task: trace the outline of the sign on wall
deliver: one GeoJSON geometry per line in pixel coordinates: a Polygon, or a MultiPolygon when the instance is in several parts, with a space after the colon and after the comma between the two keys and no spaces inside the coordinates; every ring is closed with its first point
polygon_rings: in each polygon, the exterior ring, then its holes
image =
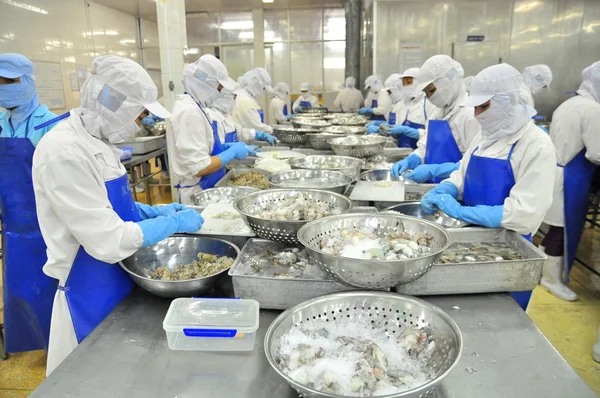
{"type": "Polygon", "coordinates": [[[402,72],[408,68],[419,67],[423,64],[423,56],[422,45],[417,43],[400,43],[399,60],[399,71],[402,72]]]}
{"type": "Polygon", "coordinates": [[[40,104],[47,105],[49,109],[62,109],[66,108],[62,72],[60,63],[56,62],[38,61],[32,61],[34,65],[35,70],[36,86],[40,104]]]}

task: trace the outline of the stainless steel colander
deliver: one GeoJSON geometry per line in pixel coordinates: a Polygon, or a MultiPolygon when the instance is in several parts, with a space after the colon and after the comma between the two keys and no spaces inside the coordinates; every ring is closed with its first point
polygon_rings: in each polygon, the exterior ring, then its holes
{"type": "Polygon", "coordinates": [[[350,144],[346,143],[348,139],[357,139],[357,137],[344,137],[332,138],[328,142],[336,155],[345,156],[350,156],[360,158],[366,158],[378,155],[382,153],[386,144],[386,140],[384,137],[374,136],[370,136],[358,137],[358,139],[362,142],[354,144],[350,144]]]}

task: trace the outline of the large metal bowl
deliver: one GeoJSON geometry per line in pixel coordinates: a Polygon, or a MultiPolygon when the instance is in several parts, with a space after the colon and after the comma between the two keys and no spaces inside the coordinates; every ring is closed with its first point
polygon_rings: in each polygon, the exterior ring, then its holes
{"type": "Polygon", "coordinates": [[[354,179],[348,175],[341,172],[330,170],[322,170],[294,169],[273,174],[267,179],[273,188],[303,188],[323,190],[341,194],[344,194],[354,179]]]}
{"type": "Polygon", "coordinates": [[[331,112],[333,113],[329,113],[323,117],[324,119],[329,120],[335,119],[338,118],[350,117],[358,115],[358,113],[349,113],[335,112],[331,112]]]}
{"type": "Polygon", "coordinates": [[[309,155],[307,156],[293,158],[287,161],[293,169],[305,169],[330,170],[339,171],[349,175],[354,178],[359,174],[364,162],[363,160],[352,157],[348,157],[332,155],[309,155]]]}
{"type": "Polygon", "coordinates": [[[295,128],[291,126],[284,126],[280,125],[278,126],[273,126],[273,134],[277,139],[283,143],[294,145],[300,145],[305,143],[307,139],[307,134],[316,131],[314,128],[295,128]]]}
{"type": "Polygon", "coordinates": [[[451,240],[449,233],[442,227],[432,222],[417,218],[393,214],[356,213],[339,216],[332,216],[313,221],[307,224],[298,231],[298,239],[306,248],[308,254],[315,260],[322,270],[328,273],[338,280],[351,286],[370,289],[384,289],[414,281],[426,273],[439,259],[444,251],[449,247],[451,240]],[[370,260],[350,258],[324,253],[319,246],[322,239],[326,239],[334,233],[342,230],[363,229],[372,229],[376,228],[382,234],[404,230],[412,232],[427,232],[433,236],[431,247],[433,252],[421,257],[403,260],[370,260]]]}
{"type": "Polygon", "coordinates": [[[331,133],[321,132],[315,133],[308,133],[307,138],[308,145],[315,149],[322,150],[331,150],[331,146],[328,142],[330,139],[342,136],[344,136],[344,134],[331,133]]]}
{"type": "Polygon", "coordinates": [[[226,274],[228,270],[224,270],[215,274],[202,278],[180,281],[165,281],[152,279],[147,277],[150,272],[161,266],[166,265],[170,268],[181,265],[189,264],[196,260],[199,252],[231,257],[237,260],[239,253],[238,247],[227,241],[213,238],[189,236],[172,236],[154,245],[140,249],[133,255],[120,263],[121,267],[127,272],[136,284],[153,294],[162,297],[173,298],[197,296],[210,292],[216,285],[221,275],[226,274]]]}
{"type": "Polygon", "coordinates": [[[292,124],[295,128],[305,128],[309,129],[318,130],[325,127],[331,126],[331,122],[318,118],[310,118],[299,116],[295,117],[292,117],[290,120],[292,124]]]}
{"type": "Polygon", "coordinates": [[[255,215],[258,209],[263,208],[268,204],[283,202],[291,196],[297,195],[301,193],[305,195],[309,201],[327,203],[339,209],[344,213],[352,209],[352,204],[351,200],[340,194],[322,190],[306,189],[271,189],[267,190],[251,193],[238,198],[233,207],[242,215],[242,217],[258,237],[284,243],[298,244],[297,232],[304,225],[310,221],[303,220],[274,220],[262,218],[255,215]]]}
{"type": "Polygon", "coordinates": [[[332,119],[331,120],[332,124],[336,125],[351,126],[362,126],[364,127],[369,121],[368,119],[362,116],[358,115],[351,115],[353,116],[340,117],[332,119]]]}
{"type": "Polygon", "coordinates": [[[328,108],[324,107],[304,107],[299,113],[299,115],[305,116],[306,115],[318,115],[321,117],[327,114],[328,112],[328,108]]]}
{"type": "Polygon", "coordinates": [[[192,195],[192,200],[195,206],[206,207],[212,203],[233,203],[238,197],[246,194],[247,193],[258,191],[259,188],[238,186],[231,186],[227,187],[219,187],[208,189],[192,195]]]}
{"type": "Polygon", "coordinates": [[[337,324],[368,319],[374,324],[384,324],[392,339],[401,335],[408,326],[426,334],[435,342],[435,348],[425,364],[435,375],[433,379],[422,385],[398,394],[385,395],[385,398],[428,398],[433,397],[435,387],[455,368],[461,357],[463,349],[463,339],[459,328],[452,318],[438,307],[417,298],[394,293],[354,291],[324,295],[301,303],[279,315],[270,326],[265,335],[264,347],[267,360],[273,369],[302,396],[310,398],[344,398],[339,395],[321,392],[300,384],[284,373],[278,360],[281,337],[292,329],[318,328],[323,324],[337,324]]]}
{"type": "Polygon", "coordinates": [[[363,126],[349,126],[334,125],[326,127],[320,129],[321,133],[330,133],[337,134],[350,135],[354,134],[357,135],[361,135],[366,133],[366,128],[363,126]]]}
{"type": "Polygon", "coordinates": [[[359,179],[362,181],[397,181],[398,179],[392,176],[390,169],[373,169],[371,170],[365,171],[360,174],[359,179]]]}
{"type": "Polygon", "coordinates": [[[333,138],[328,141],[336,155],[345,156],[350,156],[360,158],[369,158],[381,154],[383,151],[387,140],[383,137],[369,135],[371,136],[357,137],[352,136],[350,137],[343,137],[333,138]],[[343,141],[348,139],[358,139],[366,143],[348,144],[343,141]]]}
{"type": "Polygon", "coordinates": [[[462,228],[471,225],[471,223],[448,216],[445,212],[439,211],[431,216],[423,212],[420,202],[406,202],[388,207],[383,211],[393,211],[401,213],[408,216],[416,217],[428,220],[447,228],[462,228]]]}

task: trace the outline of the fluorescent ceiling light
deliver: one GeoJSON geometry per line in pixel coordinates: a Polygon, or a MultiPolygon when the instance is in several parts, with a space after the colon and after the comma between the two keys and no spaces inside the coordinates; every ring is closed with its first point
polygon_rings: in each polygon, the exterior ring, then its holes
{"type": "Polygon", "coordinates": [[[221,29],[236,29],[240,30],[249,29],[253,29],[253,21],[251,20],[242,20],[240,21],[233,21],[223,22],[221,25],[221,29]]]}
{"type": "Polygon", "coordinates": [[[121,39],[123,40],[119,40],[119,44],[124,45],[131,44],[135,44],[136,42],[136,40],[134,39],[121,39]]]}
{"type": "Polygon", "coordinates": [[[184,55],[194,55],[199,54],[199,49],[197,48],[188,48],[183,50],[184,55]]]}
{"type": "Polygon", "coordinates": [[[529,1],[531,2],[527,2],[520,5],[514,9],[514,12],[518,13],[522,12],[526,12],[535,8],[543,4],[542,2],[538,1],[529,1]]]}
{"type": "Polygon", "coordinates": [[[38,13],[45,15],[47,15],[50,13],[45,9],[44,9],[25,3],[15,1],[11,0],[1,0],[3,3],[17,7],[26,10],[38,13]]]}
{"type": "Polygon", "coordinates": [[[100,36],[104,35],[109,36],[115,36],[119,34],[117,31],[107,30],[103,30],[105,31],[97,31],[89,32],[91,31],[85,32],[82,35],[82,36],[88,38],[94,36],[100,36]]]}
{"type": "Polygon", "coordinates": [[[273,0],[262,0],[263,3],[272,3],[275,1],[273,0]]]}

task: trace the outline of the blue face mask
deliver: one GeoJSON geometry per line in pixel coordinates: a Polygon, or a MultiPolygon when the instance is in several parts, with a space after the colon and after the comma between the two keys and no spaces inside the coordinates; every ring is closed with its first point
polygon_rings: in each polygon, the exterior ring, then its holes
{"type": "Polygon", "coordinates": [[[21,83],[0,85],[0,107],[7,109],[18,107],[29,103],[36,95],[35,85],[32,79],[25,75],[21,77],[21,83]]]}

